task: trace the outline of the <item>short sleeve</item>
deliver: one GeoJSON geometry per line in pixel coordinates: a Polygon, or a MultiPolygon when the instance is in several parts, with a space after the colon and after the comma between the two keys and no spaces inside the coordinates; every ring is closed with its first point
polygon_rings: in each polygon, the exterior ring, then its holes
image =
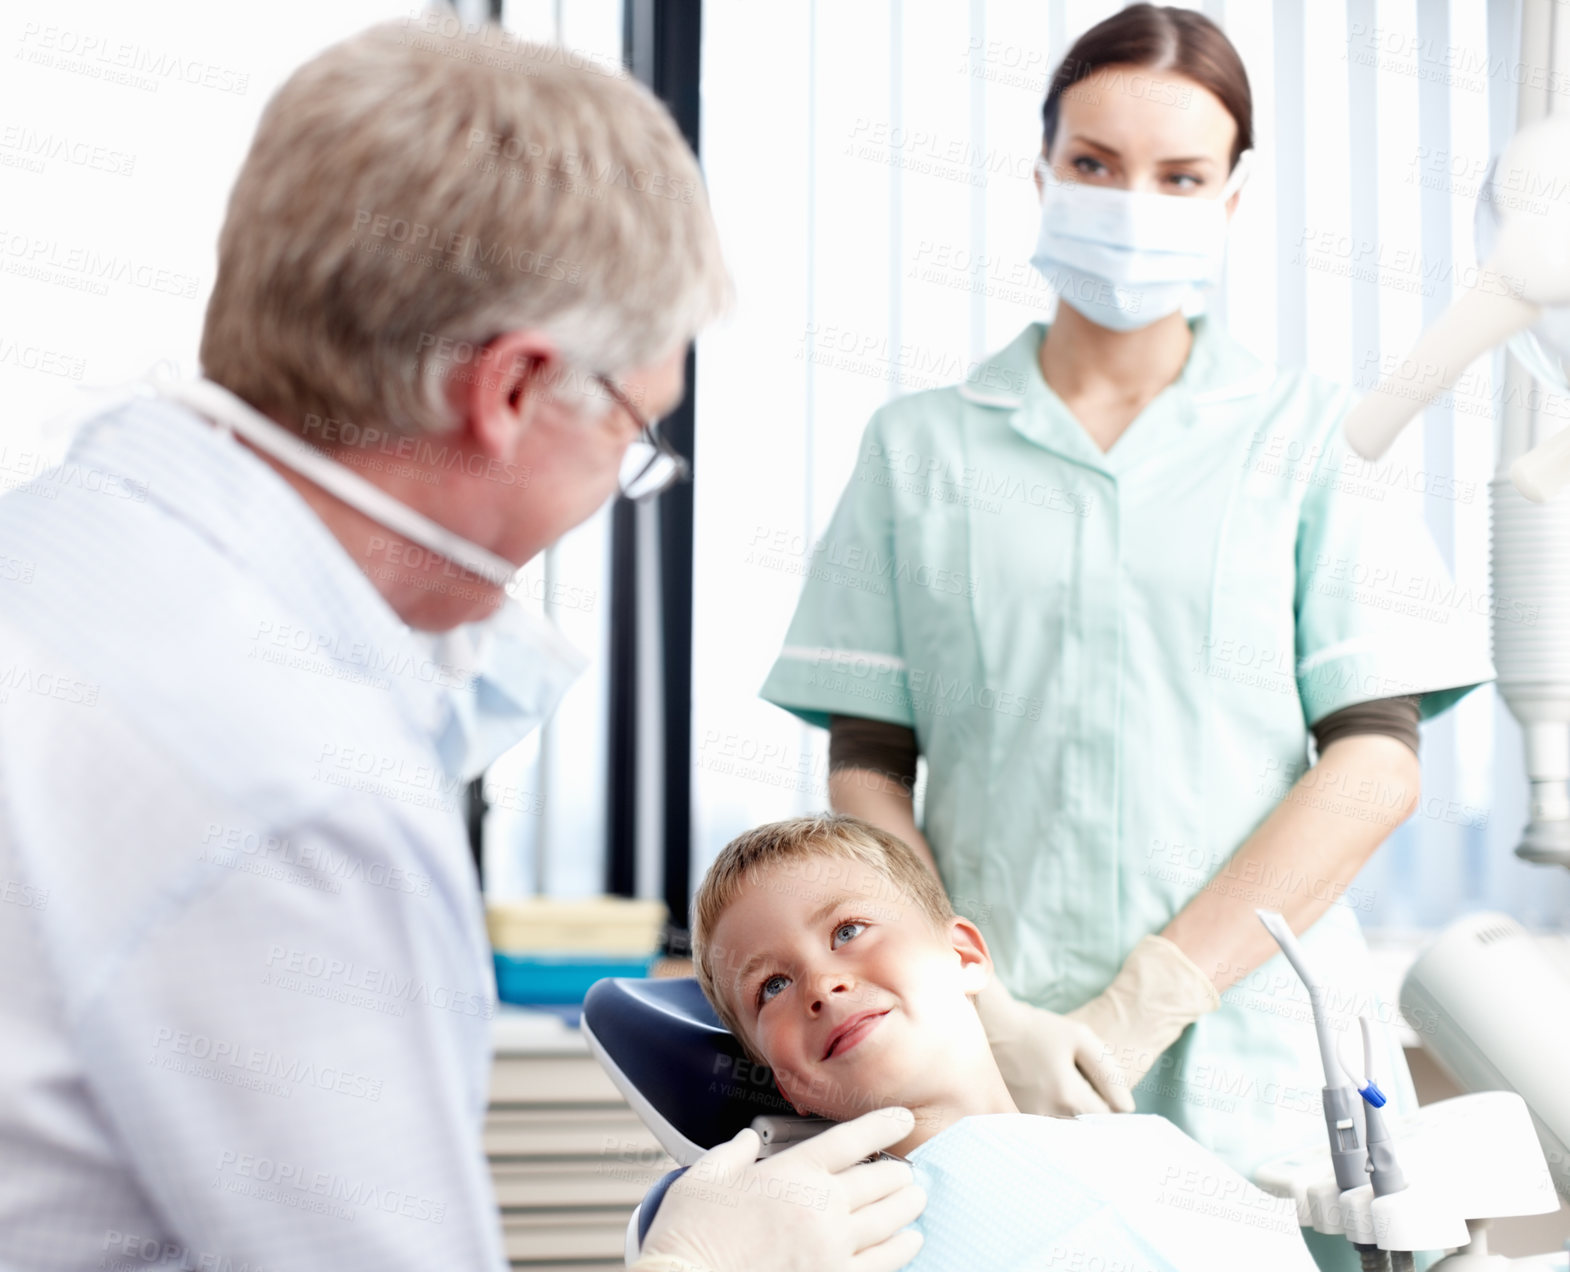
{"type": "MultiPolygon", "coordinates": [[[[1346,445],[1340,424],[1348,403],[1343,399],[1314,452],[1314,462],[1298,470],[1307,487],[1301,506],[1297,545],[1296,624],[1297,682],[1305,718],[1310,726],[1348,705],[1402,695],[1418,695],[1423,719],[1450,708],[1474,687],[1495,677],[1488,655],[1489,599],[1485,590],[1458,587],[1442,560],[1418,508],[1406,494],[1431,478],[1393,460],[1378,466],[1363,461],[1346,445]]],[[[1445,489],[1456,496],[1484,497],[1479,483],[1448,482],[1445,489]]]]}
{"type": "Polygon", "coordinates": [[[827,728],[830,714],[855,716],[915,728],[916,724],[901,639],[895,577],[891,471],[881,439],[882,413],[874,416],[863,437],[855,470],[842,495],[827,532],[803,561],[804,587],[782,649],[761,690],[761,696],[815,726],[827,728]]]}

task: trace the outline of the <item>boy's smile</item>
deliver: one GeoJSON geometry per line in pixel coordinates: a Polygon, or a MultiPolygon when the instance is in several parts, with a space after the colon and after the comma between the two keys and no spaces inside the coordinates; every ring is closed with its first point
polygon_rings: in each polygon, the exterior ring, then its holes
{"type": "Polygon", "coordinates": [[[843,1120],[875,1107],[953,1104],[956,1084],[970,1083],[977,1052],[990,1064],[984,1035],[970,998],[990,979],[991,965],[982,936],[969,921],[958,917],[939,928],[911,897],[901,895],[887,876],[855,860],[816,854],[754,869],[715,926],[711,942],[718,981],[750,1041],[774,1071],[781,1092],[799,1110],[843,1120]]]}
{"type": "Polygon", "coordinates": [[[823,1057],[825,1061],[837,1055],[843,1055],[863,1040],[888,1014],[889,1008],[882,1011],[869,1011],[853,1015],[832,1032],[828,1048],[823,1057]]]}

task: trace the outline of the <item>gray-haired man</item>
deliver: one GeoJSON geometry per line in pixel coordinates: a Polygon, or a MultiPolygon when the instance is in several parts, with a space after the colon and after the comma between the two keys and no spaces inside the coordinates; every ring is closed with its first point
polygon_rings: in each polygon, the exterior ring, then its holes
{"type": "MultiPolygon", "coordinates": [[[[660,105],[629,80],[485,33],[449,39],[408,25],[371,29],[301,67],[268,106],[231,198],[200,354],[206,379],[137,398],[84,426],[63,468],[0,500],[0,541],[34,570],[0,618],[0,905],[0,1159],[0,1219],[6,1267],[501,1269],[506,1263],[480,1139],[494,1002],[482,915],[455,797],[469,777],[555,704],[572,660],[504,594],[510,574],[628,483],[640,494],[680,472],[648,423],[680,399],[685,346],[724,303],[728,285],[694,160],[660,105]]],[[[640,1267],[895,1269],[916,1249],[905,1225],[922,1204],[905,1168],[855,1163],[905,1133],[900,1113],[864,1120],[760,1164],[748,1138],[723,1148],[662,1206],[640,1267]]]]}

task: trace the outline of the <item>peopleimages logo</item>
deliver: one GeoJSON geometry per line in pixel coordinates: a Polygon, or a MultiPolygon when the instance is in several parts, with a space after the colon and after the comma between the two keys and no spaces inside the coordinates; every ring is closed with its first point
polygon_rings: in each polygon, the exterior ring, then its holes
{"type": "Polygon", "coordinates": [[[337,1066],[288,1057],[264,1047],[247,1046],[234,1040],[160,1026],[154,1036],[152,1062],[163,1068],[221,1081],[260,1079],[265,1081],[277,1094],[288,1095],[300,1087],[379,1102],[383,1092],[383,1080],[337,1066]]]}
{"type": "MultiPolygon", "coordinates": [[[[418,975],[406,975],[337,958],[273,944],[267,957],[263,983],[298,991],[303,990],[303,983],[345,991],[360,991],[400,1010],[385,1013],[400,1015],[403,1004],[425,1006],[460,1015],[493,1018],[496,1004],[488,995],[462,991],[431,982],[418,975]]],[[[328,997],[332,994],[313,994],[328,997]]]]}
{"type": "Polygon", "coordinates": [[[122,1272],[142,1266],[152,1266],[164,1272],[282,1272],[274,1265],[264,1265],[213,1251],[196,1250],[174,1242],[134,1233],[125,1233],[116,1229],[107,1229],[101,1246],[104,1252],[94,1266],[107,1272],[122,1272]]]}
{"type": "Polygon", "coordinates": [[[307,1169],[295,1163],[225,1150],[221,1154],[212,1187],[299,1208],[304,1207],[351,1218],[357,1213],[351,1207],[440,1224],[445,1221],[448,1203],[368,1181],[352,1179],[333,1172],[307,1169]]]}
{"type": "Polygon", "coordinates": [[[336,848],[329,843],[313,840],[297,841],[288,836],[262,832],[246,827],[209,823],[202,838],[202,858],[224,866],[244,857],[319,874],[331,883],[362,882],[372,886],[425,897],[433,891],[430,875],[336,848]]]}

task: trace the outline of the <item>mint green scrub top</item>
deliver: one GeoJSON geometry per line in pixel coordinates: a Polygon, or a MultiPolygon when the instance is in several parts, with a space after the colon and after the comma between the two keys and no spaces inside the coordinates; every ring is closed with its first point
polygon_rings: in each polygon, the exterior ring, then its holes
{"type": "MultiPolygon", "coordinates": [[[[928,766],[922,824],[955,908],[982,927],[1003,980],[1015,995],[1052,1011],[1067,1012],[1103,991],[1141,936],[1161,930],[1206,885],[1247,896],[1274,882],[1228,869],[1228,861],[1308,766],[1309,725],[1352,703],[1417,693],[1426,719],[1493,677],[1482,620],[1459,604],[1415,502],[1401,497],[1407,475],[1385,476],[1347,450],[1339,427],[1353,395],[1313,375],[1266,366],[1202,317],[1184,370],[1103,454],[1043,379],[1037,358],[1046,325],[1033,324],[962,384],[896,399],[874,415],[762,696],[818,727],[839,713],[913,727],[928,766]]],[[[1303,987],[1279,955],[1224,993],[1222,1007],[1189,1027],[1134,1091],[1139,1111],[1163,1114],[1243,1173],[1323,1132],[1319,1093],[1324,1081],[1303,987]]],[[[1302,940],[1342,1011],[1393,1021],[1393,1007],[1371,997],[1357,912],[1368,895],[1348,889],[1302,940]]],[[[1389,1031],[1375,1074],[1399,1107],[1416,1106],[1405,1064],[1389,1031]]],[[[1335,896],[1335,885],[1303,874],[1289,885],[1335,896]]]]}

